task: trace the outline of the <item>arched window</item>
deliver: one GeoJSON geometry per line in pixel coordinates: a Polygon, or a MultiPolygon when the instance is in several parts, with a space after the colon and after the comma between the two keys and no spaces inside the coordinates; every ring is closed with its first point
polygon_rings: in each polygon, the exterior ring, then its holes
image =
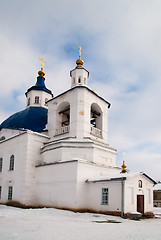
{"type": "Polygon", "coordinates": [[[84,83],[86,86],[87,82],[87,79],[85,77],[84,79],[84,83]]]}
{"type": "Polygon", "coordinates": [[[81,83],[81,77],[78,78],[78,83],[81,83]]]}
{"type": "Polygon", "coordinates": [[[35,96],[35,104],[39,104],[39,96],[35,96]]]}
{"type": "Polygon", "coordinates": [[[141,188],[142,188],[142,180],[139,180],[138,183],[138,187],[141,188]]]}
{"type": "Polygon", "coordinates": [[[10,160],[9,170],[11,171],[14,170],[14,155],[11,155],[10,160]]]}
{"type": "Polygon", "coordinates": [[[3,159],[4,158],[0,158],[0,172],[2,172],[3,159]]]}

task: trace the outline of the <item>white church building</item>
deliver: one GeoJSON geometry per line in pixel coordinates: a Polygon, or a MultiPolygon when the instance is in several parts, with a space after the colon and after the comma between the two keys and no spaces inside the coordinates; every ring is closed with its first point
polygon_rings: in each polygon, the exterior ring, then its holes
{"type": "Polygon", "coordinates": [[[83,62],[80,50],[79,58],[76,62],[76,67],[70,71],[71,83],[71,88],[55,97],[50,90],[46,88],[43,67],[43,58],[42,61],[42,67],[38,74],[37,80],[36,84],[27,90],[26,94],[27,102],[25,110],[15,113],[0,124],[0,204],[16,204],[28,207],[54,207],[62,209],[69,209],[75,211],[87,211],[111,214],[125,216],[132,212],[140,212],[143,214],[148,215],[153,213],[153,187],[156,182],[144,173],[133,173],[127,172],[125,164],[121,168],[116,166],[116,150],[108,145],[108,112],[110,107],[110,103],[89,88],[87,84],[89,73],[83,66],[83,62]]]}

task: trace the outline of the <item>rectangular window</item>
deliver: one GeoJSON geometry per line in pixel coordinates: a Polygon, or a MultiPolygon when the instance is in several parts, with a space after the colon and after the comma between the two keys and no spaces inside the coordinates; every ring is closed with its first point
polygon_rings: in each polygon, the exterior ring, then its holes
{"type": "Polygon", "coordinates": [[[0,200],[1,198],[2,187],[0,185],[0,200]]]}
{"type": "Polygon", "coordinates": [[[12,186],[9,186],[8,191],[8,200],[12,200],[13,188],[12,186]]]}
{"type": "Polygon", "coordinates": [[[35,104],[39,104],[39,96],[35,96],[35,104]]]}
{"type": "Polygon", "coordinates": [[[102,205],[108,205],[108,188],[102,188],[102,205]]]}
{"type": "Polygon", "coordinates": [[[3,160],[4,159],[0,158],[0,172],[2,172],[2,168],[3,160]]]}

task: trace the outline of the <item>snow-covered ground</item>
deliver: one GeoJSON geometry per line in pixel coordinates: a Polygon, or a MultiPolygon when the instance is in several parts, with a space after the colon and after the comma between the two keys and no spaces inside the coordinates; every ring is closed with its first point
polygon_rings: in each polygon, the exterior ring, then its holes
{"type": "Polygon", "coordinates": [[[0,205],[0,240],[69,240],[102,240],[106,239],[111,240],[131,240],[135,239],[146,240],[161,240],[161,208],[155,208],[154,211],[157,217],[158,218],[153,219],[149,219],[137,221],[125,219],[119,218],[121,217],[116,217],[98,214],[84,213],[75,213],[68,211],[52,209],[42,208],[44,209],[22,209],[4,206],[5,205],[0,205]]]}

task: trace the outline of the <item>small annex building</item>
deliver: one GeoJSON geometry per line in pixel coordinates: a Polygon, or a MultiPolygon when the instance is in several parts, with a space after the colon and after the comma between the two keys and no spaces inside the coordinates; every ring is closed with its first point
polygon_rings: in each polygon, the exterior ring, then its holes
{"type": "Polygon", "coordinates": [[[161,207],[161,182],[158,182],[156,186],[154,187],[153,194],[153,206],[156,207],[161,207]]]}
{"type": "Polygon", "coordinates": [[[17,203],[21,205],[37,207],[41,206],[45,207],[54,207],[62,209],[70,209],[76,211],[89,211],[106,213],[124,216],[131,212],[140,212],[143,214],[153,214],[153,185],[157,183],[144,173],[131,173],[126,171],[125,162],[121,168],[116,166],[116,150],[108,145],[108,112],[111,104],[87,86],[89,73],[83,66],[83,62],[80,50],[79,58],[76,62],[76,67],[70,72],[71,82],[71,88],[57,96],[53,96],[52,92],[46,88],[43,67],[43,61],[41,70],[39,71],[36,84],[27,90],[26,95],[27,100],[26,109],[14,114],[0,124],[0,203],[5,204],[17,203]]]}

